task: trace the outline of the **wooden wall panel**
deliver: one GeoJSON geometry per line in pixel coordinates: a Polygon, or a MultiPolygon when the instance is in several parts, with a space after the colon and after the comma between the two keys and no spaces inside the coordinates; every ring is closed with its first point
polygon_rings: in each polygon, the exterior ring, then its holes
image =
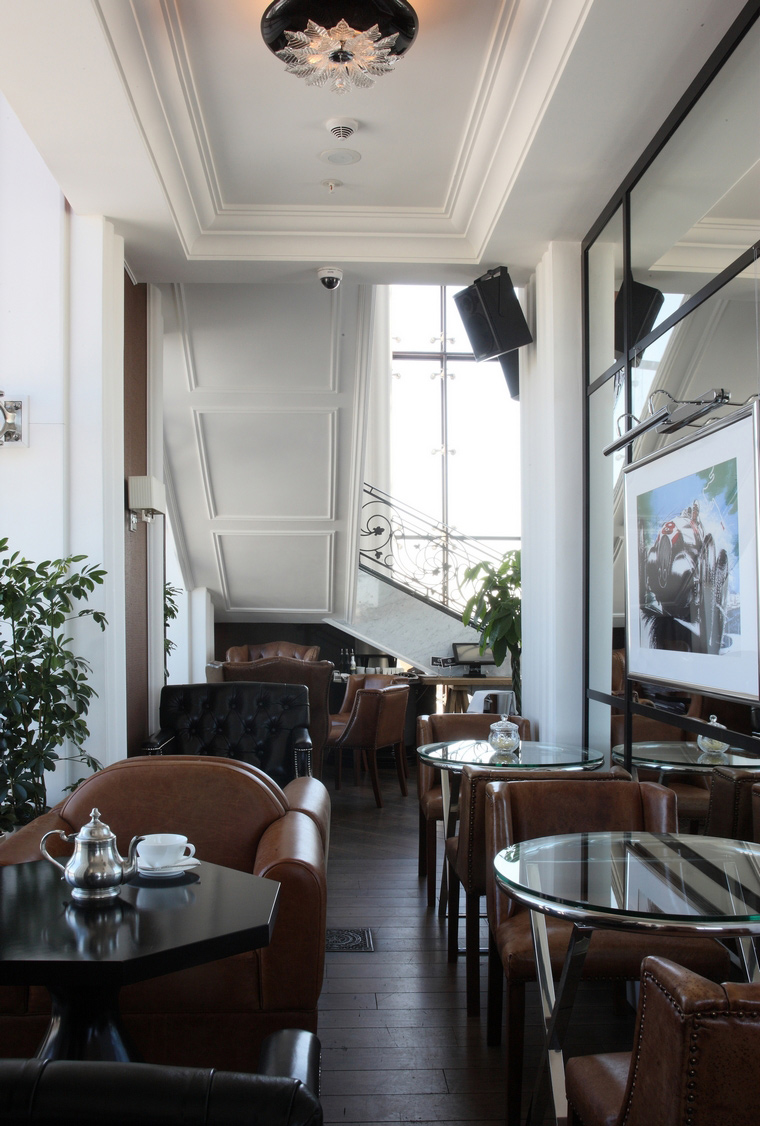
{"type": "MultiPolygon", "coordinates": [[[[129,532],[129,520],[125,505],[126,682],[127,724],[127,755],[135,754],[149,733],[147,585],[147,524],[139,522],[134,532],[129,532]]],[[[134,285],[125,274],[124,361],[124,464],[125,488],[128,476],[143,476],[147,474],[147,286],[134,285]]]]}

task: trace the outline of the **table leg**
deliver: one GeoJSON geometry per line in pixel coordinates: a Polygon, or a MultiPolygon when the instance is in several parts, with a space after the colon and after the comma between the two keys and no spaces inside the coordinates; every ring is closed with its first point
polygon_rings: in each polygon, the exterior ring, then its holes
{"type": "Polygon", "coordinates": [[[538,911],[531,911],[530,916],[538,983],[545,1027],[545,1041],[525,1126],[539,1126],[544,1120],[549,1090],[552,1096],[556,1126],[567,1126],[568,1116],[564,1071],[563,1044],[592,932],[590,928],[573,927],[560,981],[555,994],[545,916],[538,911]],[[550,1086],[546,1083],[547,1069],[550,1086]]]}
{"type": "Polygon", "coordinates": [[[441,784],[442,806],[444,833],[443,831],[444,845],[444,858],[442,868],[438,913],[441,918],[446,915],[448,896],[448,889],[445,854],[445,842],[449,828],[451,801],[451,789],[449,775],[449,770],[440,770],[441,784]]]}
{"type": "Polygon", "coordinates": [[[37,1058],[125,1062],[139,1062],[142,1058],[132,1044],[122,1024],[118,1000],[119,989],[85,987],[67,988],[51,987],[51,1021],[45,1036],[36,1052],[37,1058]]]}

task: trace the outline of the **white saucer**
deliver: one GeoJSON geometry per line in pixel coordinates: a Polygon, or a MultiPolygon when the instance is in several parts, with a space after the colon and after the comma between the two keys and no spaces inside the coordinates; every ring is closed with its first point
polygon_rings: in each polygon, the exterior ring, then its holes
{"type": "Polygon", "coordinates": [[[180,865],[166,868],[145,868],[140,866],[138,861],[138,873],[142,878],[161,879],[165,879],[175,877],[184,874],[184,872],[198,865],[201,862],[195,858],[189,858],[180,865]]]}

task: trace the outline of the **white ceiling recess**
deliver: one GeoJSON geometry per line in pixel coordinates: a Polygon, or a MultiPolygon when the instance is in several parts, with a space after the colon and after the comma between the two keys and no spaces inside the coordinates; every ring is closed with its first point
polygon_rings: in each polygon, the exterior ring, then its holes
{"type": "Polygon", "coordinates": [[[165,333],[164,359],[166,471],[170,481],[171,512],[186,584],[211,590],[217,620],[308,621],[347,615],[351,592],[346,577],[354,575],[351,514],[358,512],[362,479],[364,394],[370,309],[368,287],[346,284],[332,294],[319,285],[315,274],[312,286],[196,285],[162,287],[165,333]]]}

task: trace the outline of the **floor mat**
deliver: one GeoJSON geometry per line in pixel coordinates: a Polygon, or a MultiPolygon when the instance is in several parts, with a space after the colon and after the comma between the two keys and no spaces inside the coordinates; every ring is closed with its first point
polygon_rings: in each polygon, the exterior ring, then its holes
{"type": "Polygon", "coordinates": [[[357,928],[355,929],[328,929],[326,933],[326,952],[374,952],[372,933],[369,928],[357,928]]]}

